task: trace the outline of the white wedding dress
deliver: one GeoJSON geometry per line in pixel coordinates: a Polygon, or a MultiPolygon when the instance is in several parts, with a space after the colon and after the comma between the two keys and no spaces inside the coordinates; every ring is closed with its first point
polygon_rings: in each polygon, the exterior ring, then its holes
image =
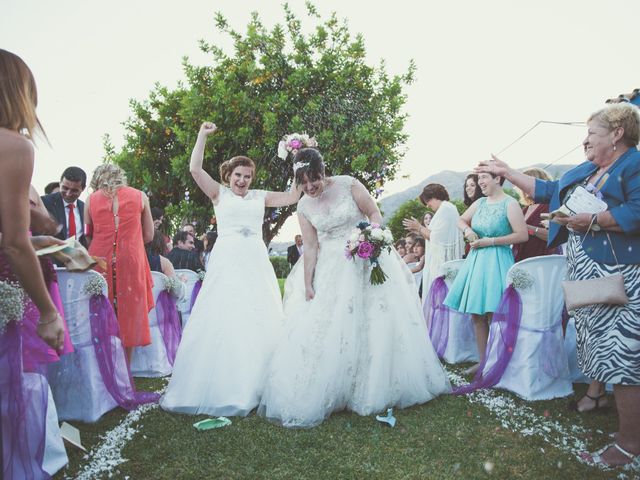
{"type": "Polygon", "coordinates": [[[351,189],[354,179],[346,176],[333,177],[319,198],[302,197],[298,205],[298,215],[303,215],[316,228],[319,245],[314,281],[315,299],[305,301],[303,257],[295,265],[286,282],[284,303],[285,325],[283,336],[273,356],[258,413],[270,420],[288,427],[310,427],[320,423],[333,412],[347,408],[361,415],[380,412],[391,406],[405,407],[426,402],[438,395],[450,391],[450,384],[430,342],[412,274],[395,251],[381,255],[380,264],[389,279],[381,285],[369,285],[369,262],[361,259],[347,260],[344,256],[346,241],[354,227],[364,218],[353,198],[351,189]]]}
{"type": "Polygon", "coordinates": [[[262,237],[265,191],[250,190],[244,198],[233,194],[227,187],[221,187],[218,203],[215,208],[219,235],[210,257],[204,281],[184,332],[177,354],[170,383],[161,401],[162,408],[175,412],[221,416],[246,415],[257,406],[261,396],[266,370],[282,329],[283,315],[279,287],[262,237]]]}

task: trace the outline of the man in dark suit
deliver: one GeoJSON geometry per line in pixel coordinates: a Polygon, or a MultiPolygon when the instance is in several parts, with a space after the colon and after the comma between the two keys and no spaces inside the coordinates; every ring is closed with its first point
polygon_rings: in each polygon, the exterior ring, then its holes
{"type": "Polygon", "coordinates": [[[204,269],[198,255],[195,250],[194,236],[187,231],[178,231],[173,239],[174,248],[167,254],[166,258],[170,260],[175,269],[188,269],[196,272],[204,269]]]}
{"type": "Polygon", "coordinates": [[[83,246],[87,247],[84,231],[84,202],[78,199],[86,186],[86,173],[78,167],[69,167],[62,174],[60,181],[60,191],[47,195],[41,197],[44,205],[51,215],[58,221],[62,228],[56,237],[65,240],[73,235],[83,246]]]}
{"type": "Polygon", "coordinates": [[[295,242],[293,246],[288,247],[287,252],[287,260],[290,264],[292,268],[303,253],[303,243],[302,236],[298,234],[294,237],[295,242]]]}

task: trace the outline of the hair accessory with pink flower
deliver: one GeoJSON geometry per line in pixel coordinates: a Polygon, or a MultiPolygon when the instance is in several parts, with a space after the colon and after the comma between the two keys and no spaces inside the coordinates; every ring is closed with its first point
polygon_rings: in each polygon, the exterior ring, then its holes
{"type": "Polygon", "coordinates": [[[284,160],[286,160],[289,154],[294,155],[302,148],[311,147],[316,147],[319,145],[314,137],[310,137],[305,133],[302,134],[294,133],[293,134],[285,135],[279,143],[278,148],[278,157],[284,160]]]}

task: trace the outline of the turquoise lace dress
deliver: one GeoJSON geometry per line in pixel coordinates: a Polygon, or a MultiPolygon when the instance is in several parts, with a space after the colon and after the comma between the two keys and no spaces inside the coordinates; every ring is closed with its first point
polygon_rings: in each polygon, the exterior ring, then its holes
{"type": "MultiPolygon", "coordinates": [[[[482,314],[493,312],[497,309],[500,299],[505,288],[507,271],[514,263],[514,259],[510,245],[499,245],[477,249],[472,249],[458,273],[444,302],[448,307],[465,313],[482,314]]],[[[510,234],[512,230],[507,215],[507,207],[508,203],[515,200],[508,196],[501,201],[494,203],[487,202],[487,198],[481,198],[476,211],[472,219],[471,227],[481,237],[498,237],[510,234]]]]}

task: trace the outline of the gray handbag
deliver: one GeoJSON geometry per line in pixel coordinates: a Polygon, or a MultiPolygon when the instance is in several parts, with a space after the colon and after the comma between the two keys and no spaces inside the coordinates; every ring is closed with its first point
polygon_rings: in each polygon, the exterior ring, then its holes
{"type": "MultiPolygon", "coordinates": [[[[603,277],[584,280],[566,281],[562,282],[562,287],[564,291],[566,309],[570,311],[586,306],[599,304],[620,305],[624,305],[628,303],[629,299],[625,291],[624,280],[609,234],[606,232],[607,237],[618,269],[618,273],[603,277]]],[[[591,228],[590,224],[587,234],[591,228]]]]}

